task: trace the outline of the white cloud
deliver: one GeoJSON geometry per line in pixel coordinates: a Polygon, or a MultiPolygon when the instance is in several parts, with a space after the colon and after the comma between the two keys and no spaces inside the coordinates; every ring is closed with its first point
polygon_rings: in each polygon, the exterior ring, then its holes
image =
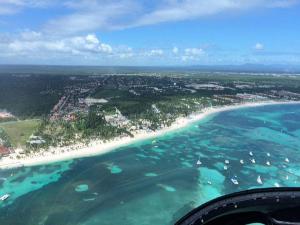
{"type": "Polygon", "coordinates": [[[93,34],[89,34],[85,36],[77,36],[61,39],[46,39],[42,34],[34,32],[25,32],[27,33],[22,33],[20,38],[11,41],[8,45],[8,50],[12,53],[17,55],[20,54],[24,55],[29,54],[38,54],[42,53],[46,54],[50,52],[51,53],[82,55],[95,54],[110,54],[113,50],[111,46],[105,43],[101,43],[99,39],[93,34]]]}
{"type": "Polygon", "coordinates": [[[131,48],[127,46],[119,46],[115,48],[114,49],[113,54],[112,56],[116,58],[125,59],[131,58],[135,56],[135,53],[132,48],[131,48]]]}
{"type": "Polygon", "coordinates": [[[122,28],[126,26],[130,17],[136,13],[133,12],[139,8],[139,3],[129,0],[119,0],[121,1],[113,0],[109,1],[101,0],[80,0],[76,2],[67,2],[65,5],[68,9],[74,11],[73,13],[53,19],[48,22],[45,27],[45,31],[49,31],[51,33],[60,33],[69,34],[88,31],[93,31],[97,29],[109,30],[122,28]]]}
{"type": "Polygon", "coordinates": [[[59,33],[70,34],[80,32],[91,32],[100,29],[105,30],[124,29],[132,27],[142,26],[168,22],[198,19],[202,17],[209,16],[225,12],[240,11],[259,8],[290,7],[299,3],[300,0],[209,0],[171,0],[151,1],[151,4],[138,0],[80,0],[76,1],[69,1],[60,3],[71,12],[56,18],[52,18],[45,26],[45,31],[59,33]]]}
{"type": "MultiPolygon", "coordinates": [[[[127,63],[138,58],[145,55],[145,49],[141,50],[134,50],[128,46],[123,45],[112,47],[110,44],[104,43],[94,34],[80,35],[72,36],[61,38],[57,36],[49,36],[43,33],[29,30],[26,30],[13,36],[11,35],[0,34],[0,59],[4,62],[11,60],[15,62],[17,58],[21,62],[28,62],[37,64],[42,62],[60,64],[106,64],[116,64],[124,62],[127,63]]],[[[163,54],[159,49],[148,50],[151,56],[157,56],[163,54]]]]}
{"type": "Polygon", "coordinates": [[[48,6],[52,4],[58,2],[55,0],[0,0],[0,5],[2,6],[6,5],[7,6],[16,6],[33,7],[43,7],[48,6]]]}
{"type": "Polygon", "coordinates": [[[184,54],[185,55],[181,56],[182,61],[188,61],[195,60],[199,60],[200,57],[205,54],[205,51],[203,49],[199,48],[187,48],[184,50],[184,54]]]}
{"type": "Polygon", "coordinates": [[[274,0],[270,3],[269,7],[276,8],[286,8],[291,7],[295,5],[299,4],[299,0],[274,0]]]}
{"type": "Polygon", "coordinates": [[[237,4],[231,1],[225,0],[213,0],[209,1],[199,0],[189,0],[179,1],[176,0],[172,1],[165,1],[165,4],[153,11],[144,15],[137,21],[136,25],[149,25],[163,22],[178,21],[192,19],[203,16],[214,14],[218,12],[232,8],[237,7],[237,4]]]}
{"type": "Polygon", "coordinates": [[[130,53],[121,53],[118,55],[121,59],[132,58],[134,55],[132,52],[130,53]]]}
{"type": "Polygon", "coordinates": [[[162,56],[164,53],[165,52],[161,49],[153,49],[145,53],[146,56],[162,56]]]}
{"type": "Polygon", "coordinates": [[[40,32],[33,31],[29,30],[26,30],[22,32],[21,33],[20,35],[23,40],[27,40],[29,41],[33,40],[37,40],[41,38],[42,37],[42,33],[40,32]]]}
{"type": "Polygon", "coordinates": [[[254,49],[260,51],[258,50],[263,50],[264,49],[264,45],[260,43],[256,43],[254,47],[254,49]]]}
{"type": "Polygon", "coordinates": [[[188,55],[199,56],[203,54],[204,54],[204,50],[200,48],[186,48],[185,51],[185,55],[188,55]]]}
{"type": "Polygon", "coordinates": [[[13,14],[17,11],[13,8],[3,6],[0,6],[0,15],[6,15],[13,14]]]}
{"type": "Polygon", "coordinates": [[[179,50],[177,47],[174,47],[172,50],[173,54],[178,54],[179,50]]]}
{"type": "Polygon", "coordinates": [[[209,0],[211,1],[203,0],[164,0],[162,4],[154,10],[141,16],[134,26],[148,25],[166,22],[179,21],[196,19],[201,17],[208,16],[224,12],[237,11],[258,8],[281,7],[289,7],[299,3],[299,0],[209,0]]]}
{"type": "Polygon", "coordinates": [[[3,15],[14,14],[20,11],[25,8],[29,8],[44,7],[52,5],[56,3],[58,1],[56,0],[0,0],[0,15],[3,15]]]}

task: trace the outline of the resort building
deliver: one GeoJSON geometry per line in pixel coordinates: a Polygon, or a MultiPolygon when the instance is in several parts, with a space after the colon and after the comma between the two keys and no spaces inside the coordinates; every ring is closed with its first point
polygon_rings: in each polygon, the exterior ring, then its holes
{"type": "Polygon", "coordinates": [[[2,146],[0,146],[0,158],[4,156],[6,156],[10,154],[11,153],[9,148],[2,146]]]}

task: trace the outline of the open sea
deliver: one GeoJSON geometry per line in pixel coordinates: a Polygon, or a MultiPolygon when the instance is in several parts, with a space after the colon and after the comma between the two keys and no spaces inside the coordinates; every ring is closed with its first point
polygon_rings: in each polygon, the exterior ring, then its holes
{"type": "Polygon", "coordinates": [[[252,188],[282,186],[300,186],[300,105],[285,105],[264,106],[227,111],[212,115],[202,120],[177,131],[173,131],[163,136],[135,143],[100,156],[73,160],[40,166],[7,170],[0,170],[0,195],[8,193],[12,196],[4,202],[0,202],[0,225],[7,225],[153,225],[168,225],[173,223],[192,209],[209,200],[225,194],[252,188]],[[232,178],[239,183],[234,184],[232,178]]]}

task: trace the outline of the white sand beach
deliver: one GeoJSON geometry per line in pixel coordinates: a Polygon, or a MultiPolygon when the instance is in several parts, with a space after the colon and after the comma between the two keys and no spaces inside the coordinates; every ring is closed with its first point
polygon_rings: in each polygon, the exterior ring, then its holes
{"type": "Polygon", "coordinates": [[[0,169],[16,168],[16,167],[40,165],[45,164],[61,161],[84,157],[88,157],[103,154],[113,150],[120,147],[142,140],[155,138],[159,136],[163,135],[167,132],[173,131],[184,127],[189,124],[203,119],[210,115],[220,112],[225,111],[236,109],[244,107],[254,107],[267,105],[282,104],[299,104],[300,102],[291,102],[265,101],[267,102],[243,103],[234,105],[226,106],[205,108],[201,112],[192,114],[187,117],[183,117],[179,118],[169,127],[165,128],[152,132],[147,132],[143,130],[140,130],[135,133],[133,138],[129,137],[124,137],[116,138],[105,143],[99,140],[95,140],[90,142],[87,146],[83,144],[79,144],[71,146],[61,147],[55,148],[51,148],[45,152],[37,153],[26,156],[22,156],[21,158],[16,158],[23,149],[16,149],[16,153],[11,154],[10,156],[1,158],[0,161],[0,169]]]}

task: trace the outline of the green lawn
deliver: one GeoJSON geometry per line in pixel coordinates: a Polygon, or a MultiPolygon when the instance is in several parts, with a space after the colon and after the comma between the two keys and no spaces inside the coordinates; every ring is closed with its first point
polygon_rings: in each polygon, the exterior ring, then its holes
{"type": "Polygon", "coordinates": [[[127,97],[131,97],[132,95],[126,90],[111,89],[105,88],[98,88],[94,94],[93,93],[92,97],[97,98],[118,98],[123,97],[121,98],[127,97]]]}
{"type": "Polygon", "coordinates": [[[36,119],[32,120],[28,120],[16,121],[0,123],[0,127],[3,128],[9,137],[11,144],[15,147],[25,146],[26,142],[30,136],[35,130],[39,124],[40,120],[36,119]]]}

